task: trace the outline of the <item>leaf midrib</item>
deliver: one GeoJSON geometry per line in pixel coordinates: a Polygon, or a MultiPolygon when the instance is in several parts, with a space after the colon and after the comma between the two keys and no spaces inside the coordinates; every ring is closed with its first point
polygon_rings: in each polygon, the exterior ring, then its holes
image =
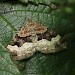
{"type": "Polygon", "coordinates": [[[10,27],[13,31],[17,31],[15,27],[14,29],[14,25],[13,27],[12,25],[5,17],[0,14],[0,18],[4,19],[2,20],[4,21],[8,24],[5,24],[10,27]]]}

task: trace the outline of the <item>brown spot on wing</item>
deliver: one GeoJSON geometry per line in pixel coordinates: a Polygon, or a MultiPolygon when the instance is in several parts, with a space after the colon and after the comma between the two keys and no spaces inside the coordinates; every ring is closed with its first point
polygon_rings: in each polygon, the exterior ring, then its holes
{"type": "Polygon", "coordinates": [[[47,31],[47,27],[43,26],[36,22],[30,21],[29,20],[25,26],[21,28],[21,31],[19,31],[18,36],[23,37],[30,36],[28,35],[33,35],[33,33],[36,34],[43,33],[47,31]],[[22,34],[22,32],[23,32],[23,33],[22,34]]]}

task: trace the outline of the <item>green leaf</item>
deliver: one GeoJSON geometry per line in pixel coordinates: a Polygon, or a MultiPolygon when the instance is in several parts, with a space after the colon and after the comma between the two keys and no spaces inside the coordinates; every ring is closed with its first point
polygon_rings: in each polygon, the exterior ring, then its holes
{"type": "Polygon", "coordinates": [[[8,53],[6,48],[0,43],[0,75],[21,75],[21,74],[18,69],[16,65],[11,61],[9,53],[8,53]]]}
{"type": "MultiPolygon", "coordinates": [[[[53,10],[48,6],[39,4],[37,5],[33,5],[29,4],[27,5],[23,5],[18,3],[16,4],[4,3],[0,3],[0,42],[2,43],[0,48],[1,52],[0,53],[3,53],[0,55],[3,55],[5,59],[6,60],[11,60],[8,63],[7,63],[8,68],[3,70],[2,72],[1,75],[3,74],[7,75],[11,75],[12,74],[8,74],[4,72],[7,71],[13,73],[13,75],[20,75],[20,74],[18,70],[19,69],[21,73],[21,74],[26,75],[75,75],[75,52],[74,48],[75,50],[74,43],[75,45],[74,37],[75,39],[74,35],[69,35],[69,39],[67,36],[68,40],[67,38],[67,49],[65,51],[53,54],[49,54],[47,55],[39,53],[35,53],[35,54],[32,58],[25,60],[27,59],[20,61],[14,61],[15,64],[13,68],[11,66],[9,71],[9,68],[10,62],[11,61],[13,67],[13,60],[12,62],[8,53],[9,52],[4,52],[4,51],[6,47],[10,42],[13,37],[13,35],[15,35],[17,30],[19,30],[21,26],[22,26],[26,23],[29,18],[30,18],[34,21],[41,23],[43,25],[45,25],[49,27],[55,31],[56,33],[62,35],[60,36],[64,36],[71,33],[75,33],[75,15],[73,14],[66,14],[64,10],[65,10],[66,6],[62,6],[57,8],[58,9],[53,10]],[[17,64],[17,68],[16,66],[17,64]]],[[[4,62],[0,61],[0,66],[1,65],[3,66],[1,67],[0,68],[2,71],[5,63],[6,64],[5,60],[4,62]],[[3,65],[1,63],[4,63],[3,65]]],[[[48,1],[46,0],[38,0],[41,1],[48,1]]],[[[61,1],[59,0],[58,0],[59,3],[61,1]]],[[[57,0],[54,0],[55,1],[53,2],[57,1],[57,0]]],[[[53,1],[53,0],[52,0],[49,1],[53,1]]]]}
{"type": "Polygon", "coordinates": [[[71,3],[75,3],[75,0],[18,0],[24,3],[28,3],[32,2],[36,4],[40,4],[41,3],[42,4],[49,5],[53,3],[56,4],[56,3],[59,4],[71,3]]]}

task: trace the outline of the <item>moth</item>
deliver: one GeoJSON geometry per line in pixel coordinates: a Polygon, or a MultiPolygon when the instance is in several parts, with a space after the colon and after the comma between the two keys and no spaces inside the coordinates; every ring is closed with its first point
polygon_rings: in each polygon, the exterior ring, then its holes
{"type": "Polygon", "coordinates": [[[56,34],[56,33],[47,27],[42,25],[41,24],[31,20],[29,20],[20,30],[13,38],[11,42],[7,47],[7,48],[12,55],[14,60],[19,60],[26,59],[32,56],[33,56],[34,53],[38,51],[43,53],[46,54],[51,53],[55,53],[59,51],[64,50],[66,47],[66,43],[61,43],[61,36],[56,34]]]}

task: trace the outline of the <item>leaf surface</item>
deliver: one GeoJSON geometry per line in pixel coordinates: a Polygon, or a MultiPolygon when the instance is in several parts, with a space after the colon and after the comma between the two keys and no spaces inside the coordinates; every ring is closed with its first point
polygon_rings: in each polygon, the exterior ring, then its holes
{"type": "Polygon", "coordinates": [[[0,43],[0,75],[21,75],[21,74],[18,69],[17,67],[12,61],[8,52],[7,53],[7,49],[0,43]]]}
{"type": "MultiPolygon", "coordinates": [[[[75,49],[74,45],[75,43],[74,39],[75,34],[71,34],[74,33],[75,33],[75,24],[74,19],[75,21],[75,15],[73,10],[73,15],[72,13],[68,13],[67,15],[67,11],[65,11],[66,6],[62,6],[54,10],[50,10],[52,9],[48,6],[39,4],[38,5],[34,5],[28,4],[29,5],[16,4],[4,3],[0,3],[0,44],[1,42],[0,50],[0,54],[1,58],[0,63],[1,67],[0,68],[1,71],[0,72],[1,75],[20,75],[20,71],[22,75],[57,75],[75,75],[75,57],[75,49]],[[67,49],[65,51],[53,54],[49,54],[47,55],[39,53],[35,53],[35,55],[29,59],[25,60],[18,61],[14,61],[16,65],[13,64],[13,61],[11,61],[9,54],[6,50],[6,47],[10,42],[13,37],[17,32],[20,28],[21,27],[26,23],[29,18],[30,20],[30,18],[34,21],[38,22],[49,27],[55,31],[56,33],[61,35],[62,36],[68,35],[67,38],[67,49]],[[8,60],[9,62],[5,61],[8,60]],[[9,66],[6,68],[4,67],[9,66]],[[17,64],[17,68],[16,66],[17,64]]],[[[42,0],[46,2],[48,3],[47,0],[42,0]]],[[[41,0],[36,0],[39,1],[43,1],[41,0]]],[[[49,0],[52,1],[52,2],[54,1],[53,0],[49,0]]],[[[57,1],[58,0],[54,0],[55,1],[57,1]]],[[[61,1],[59,0],[58,1],[59,2],[61,1]]],[[[74,7],[72,8],[74,9],[74,7]]]]}

